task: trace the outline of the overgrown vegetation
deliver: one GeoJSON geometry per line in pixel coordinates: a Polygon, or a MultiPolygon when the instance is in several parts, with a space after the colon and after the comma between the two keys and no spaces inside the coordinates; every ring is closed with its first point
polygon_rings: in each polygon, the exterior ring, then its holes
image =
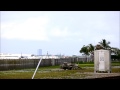
{"type": "Polygon", "coordinates": [[[111,42],[104,39],[103,39],[99,42],[98,43],[100,44],[95,45],[95,46],[91,44],[86,45],[82,45],[84,46],[78,51],[81,53],[83,53],[83,55],[87,55],[85,56],[90,55],[91,55],[91,58],[95,57],[94,56],[94,50],[104,49],[105,50],[110,50],[111,52],[111,59],[115,59],[120,60],[120,49],[115,47],[111,47],[110,44],[111,42]]]}
{"type": "MultiPolygon", "coordinates": [[[[35,79],[76,79],[85,78],[85,77],[90,75],[89,73],[95,72],[94,71],[94,67],[93,69],[94,64],[78,64],[84,69],[80,70],[63,70],[59,69],[59,66],[53,66],[39,67],[34,78],[35,79]],[[89,72],[88,73],[88,74],[85,73],[89,72]],[[87,67],[89,68],[86,68],[87,67]]],[[[0,79],[31,79],[33,74],[35,70],[35,68],[31,69],[27,69],[15,70],[4,71],[0,71],[0,79]]],[[[120,73],[120,68],[112,68],[112,73],[120,73]]],[[[114,62],[113,61],[112,66],[120,66],[120,63],[118,62],[114,62]]]]}
{"type": "MultiPolygon", "coordinates": [[[[86,76],[88,76],[90,72],[94,72],[94,69],[92,68],[88,68],[81,70],[64,70],[58,71],[60,70],[55,71],[49,70],[42,70],[39,68],[34,78],[35,79],[68,79],[77,78],[75,79],[84,78],[86,76]],[[83,72],[88,72],[88,74],[87,74],[83,72]]],[[[34,70],[17,70],[19,71],[14,70],[16,71],[12,70],[10,71],[4,71],[0,72],[0,79],[31,79],[34,72],[34,70]]],[[[120,68],[113,68],[112,71],[112,73],[120,73],[120,68]]]]}

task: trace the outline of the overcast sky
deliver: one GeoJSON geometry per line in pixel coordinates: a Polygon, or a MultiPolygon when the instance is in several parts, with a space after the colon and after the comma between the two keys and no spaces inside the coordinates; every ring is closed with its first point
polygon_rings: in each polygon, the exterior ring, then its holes
{"type": "Polygon", "coordinates": [[[119,11],[1,11],[0,14],[1,25],[0,28],[0,38],[1,44],[0,42],[1,47],[0,52],[3,53],[10,53],[14,54],[16,53],[18,54],[22,52],[22,53],[27,54],[38,54],[38,49],[42,49],[42,54],[47,54],[48,50],[48,54],[57,55],[55,54],[74,55],[81,55],[79,52],[83,45],[93,44],[94,45],[99,43],[102,39],[106,39],[106,40],[111,42],[110,46],[120,48],[120,21],[119,23],[120,19],[119,11]]]}

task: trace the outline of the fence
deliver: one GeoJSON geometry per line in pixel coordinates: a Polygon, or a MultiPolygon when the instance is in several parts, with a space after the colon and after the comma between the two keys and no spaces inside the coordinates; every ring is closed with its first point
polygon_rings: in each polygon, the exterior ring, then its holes
{"type": "MultiPolygon", "coordinates": [[[[36,68],[37,65],[39,61],[39,59],[0,59],[0,71],[9,70],[23,69],[32,68],[36,68]]],[[[86,62],[88,60],[86,58],[62,58],[58,59],[43,59],[40,64],[40,66],[48,66],[59,65],[63,63],[63,62],[67,62],[74,63],[83,61],[86,62]]],[[[89,59],[88,59],[89,62],[91,60],[89,59]]]]}

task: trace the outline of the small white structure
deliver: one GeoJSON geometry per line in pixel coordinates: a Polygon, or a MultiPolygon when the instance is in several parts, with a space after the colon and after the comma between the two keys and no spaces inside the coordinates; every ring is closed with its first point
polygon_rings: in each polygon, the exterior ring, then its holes
{"type": "Polygon", "coordinates": [[[111,73],[111,57],[110,50],[106,50],[100,49],[102,50],[95,50],[94,53],[94,73],[99,72],[99,71],[111,73]]]}

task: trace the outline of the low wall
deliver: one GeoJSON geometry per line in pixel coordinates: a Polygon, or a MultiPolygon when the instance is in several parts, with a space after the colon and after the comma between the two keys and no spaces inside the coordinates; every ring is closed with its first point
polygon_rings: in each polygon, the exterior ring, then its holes
{"type": "MultiPolygon", "coordinates": [[[[36,68],[37,64],[38,66],[39,59],[0,59],[0,71],[5,70],[21,69],[34,68],[36,68]]],[[[85,58],[61,58],[59,59],[42,59],[41,64],[40,62],[40,66],[50,66],[59,65],[63,63],[63,62],[67,62],[74,63],[83,61],[84,62],[89,61],[89,58],[88,60],[85,58]]]]}

